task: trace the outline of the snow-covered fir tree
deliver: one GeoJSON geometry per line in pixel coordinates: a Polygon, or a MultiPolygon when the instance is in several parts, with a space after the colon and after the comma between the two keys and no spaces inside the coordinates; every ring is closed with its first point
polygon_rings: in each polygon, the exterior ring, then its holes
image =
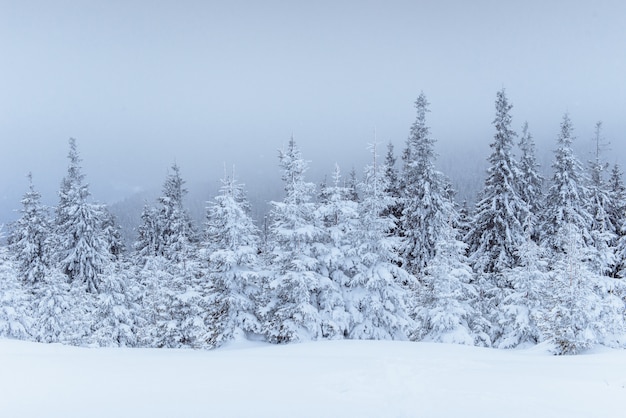
{"type": "Polygon", "coordinates": [[[572,148],[573,136],[573,129],[569,115],[565,114],[562,121],[559,134],[557,138],[557,147],[553,164],[553,176],[546,200],[541,229],[542,245],[549,251],[556,254],[563,253],[569,247],[570,235],[568,231],[573,228],[582,236],[583,242],[587,245],[593,244],[590,228],[594,219],[589,212],[586,199],[589,194],[585,186],[587,182],[581,163],[575,156],[572,148]]]}
{"type": "Polygon", "coordinates": [[[102,226],[102,230],[109,247],[109,252],[114,259],[118,260],[126,250],[123,240],[122,231],[115,217],[107,207],[106,205],[100,205],[99,209],[101,213],[102,226]]]}
{"type": "Polygon", "coordinates": [[[505,272],[511,284],[511,288],[506,296],[501,302],[498,307],[496,319],[499,332],[498,338],[493,344],[499,348],[512,348],[528,344],[534,344],[541,341],[542,335],[538,323],[538,318],[543,314],[543,295],[548,280],[546,259],[541,247],[533,239],[527,239],[523,245],[518,249],[519,265],[505,272]]]}
{"type": "Polygon", "coordinates": [[[353,166],[351,170],[350,170],[348,178],[346,182],[346,186],[348,199],[355,202],[359,202],[358,187],[358,182],[356,169],[353,166]]]}
{"type": "Polygon", "coordinates": [[[143,325],[140,320],[140,307],[138,303],[140,295],[140,287],[134,277],[128,273],[132,271],[132,267],[126,263],[118,263],[112,265],[103,275],[100,290],[96,300],[92,318],[92,326],[93,334],[90,338],[92,342],[101,347],[113,346],[130,347],[136,347],[139,343],[139,328],[143,325]]]}
{"type": "Polygon", "coordinates": [[[622,222],[626,216],[626,187],[623,180],[623,174],[618,164],[614,164],[611,170],[611,173],[608,182],[608,189],[610,201],[609,212],[609,217],[611,224],[611,228],[618,236],[618,237],[622,235],[620,231],[622,222]]]}
{"type": "Polygon", "coordinates": [[[590,231],[593,244],[595,250],[592,256],[592,268],[597,274],[604,275],[608,275],[613,270],[615,263],[615,253],[613,247],[615,243],[617,235],[610,214],[612,207],[612,203],[610,193],[604,179],[604,172],[608,168],[608,164],[602,162],[601,157],[601,152],[605,145],[601,134],[602,122],[597,122],[595,127],[594,142],[595,147],[594,158],[590,163],[590,181],[588,187],[589,196],[586,200],[589,212],[592,218],[592,223],[590,227],[590,231]]]}
{"type": "Polygon", "coordinates": [[[47,210],[41,203],[41,195],[35,190],[32,180],[32,176],[29,172],[29,189],[24,195],[21,201],[22,207],[20,219],[16,222],[9,238],[9,249],[16,263],[16,270],[18,277],[26,283],[33,284],[43,279],[50,264],[50,236],[52,232],[52,227],[47,210]]]}
{"type": "Polygon", "coordinates": [[[423,286],[418,296],[418,303],[415,309],[415,315],[418,325],[416,331],[412,337],[417,340],[474,345],[484,345],[489,339],[485,331],[488,327],[488,323],[482,319],[481,313],[476,310],[473,305],[474,300],[478,298],[478,293],[472,281],[472,270],[465,255],[465,244],[458,240],[452,218],[445,228],[441,228],[436,248],[436,254],[430,261],[425,269],[422,280],[423,286]]]}
{"type": "Polygon", "coordinates": [[[281,343],[322,338],[322,318],[319,311],[320,302],[318,297],[322,291],[324,277],[320,273],[321,265],[316,252],[323,230],[316,224],[315,207],[311,201],[315,188],[314,184],[305,181],[305,173],[308,166],[292,136],[286,148],[278,152],[284,185],[285,196],[282,202],[272,201],[270,234],[273,242],[267,259],[271,264],[271,271],[265,279],[263,292],[264,298],[260,310],[265,335],[270,342],[281,343]]]}
{"type": "Polygon", "coordinates": [[[259,239],[259,232],[249,213],[249,205],[243,186],[236,181],[234,175],[223,178],[220,193],[216,196],[207,209],[207,220],[206,237],[201,250],[208,262],[207,274],[205,279],[208,283],[207,342],[210,347],[217,347],[232,339],[261,334],[261,326],[256,314],[256,306],[260,289],[259,271],[261,262],[258,257],[259,239]]]}
{"type": "Polygon", "coordinates": [[[401,221],[403,209],[403,201],[401,198],[401,183],[396,165],[396,160],[393,143],[389,142],[387,145],[387,152],[385,156],[384,166],[386,167],[385,171],[386,181],[388,185],[387,188],[386,193],[394,199],[394,204],[386,210],[392,217],[396,226],[394,228],[392,232],[395,233],[401,233],[398,229],[401,221]]]}
{"type": "Polygon", "coordinates": [[[605,305],[602,297],[597,293],[598,275],[589,269],[589,247],[578,227],[572,222],[559,229],[559,242],[562,246],[552,261],[552,268],[549,274],[549,278],[545,283],[543,297],[544,311],[539,321],[539,325],[545,339],[553,344],[555,354],[575,354],[594,345],[600,341],[602,326],[602,318],[605,305]]]}
{"type": "MultiPolygon", "coordinates": [[[[26,289],[24,280],[18,277],[20,268],[12,260],[4,246],[0,246],[0,337],[10,338],[25,339],[29,337],[31,330],[31,319],[29,307],[30,303],[30,294],[26,289]]],[[[3,237],[3,226],[0,224],[0,242],[3,237]]]]}
{"type": "Polygon", "coordinates": [[[98,206],[86,201],[89,195],[88,186],[85,184],[75,139],[69,139],[70,150],[68,156],[70,160],[67,173],[63,180],[59,194],[60,200],[56,210],[56,260],[61,271],[66,274],[71,282],[85,283],[87,292],[97,292],[99,285],[99,276],[111,261],[110,248],[102,229],[101,211],[98,206]]]}
{"type": "Polygon", "coordinates": [[[324,324],[323,334],[328,338],[339,338],[344,336],[349,328],[350,322],[345,306],[346,286],[354,272],[354,262],[355,252],[354,233],[358,223],[358,203],[350,199],[351,189],[342,186],[340,167],[336,163],[332,178],[332,185],[327,186],[327,199],[317,207],[316,216],[322,221],[323,229],[323,234],[320,241],[321,247],[317,252],[322,268],[320,272],[324,277],[323,281],[326,292],[320,299],[320,312],[323,318],[330,318],[324,324]]]}
{"type": "Polygon", "coordinates": [[[177,164],[173,164],[165,179],[162,190],[163,194],[158,199],[158,204],[156,208],[146,205],[141,216],[142,222],[138,230],[138,238],[135,244],[136,253],[141,257],[154,256],[162,256],[171,261],[180,262],[193,255],[196,236],[191,220],[185,208],[183,199],[187,192],[184,186],[185,182],[180,175],[180,169],[177,164]]]}
{"type": "Polygon", "coordinates": [[[609,179],[609,185],[610,207],[609,214],[613,230],[616,232],[615,244],[615,261],[611,275],[615,277],[623,278],[626,277],[626,187],[623,181],[623,174],[619,166],[616,163],[611,170],[611,175],[609,179]]]}
{"type": "Polygon", "coordinates": [[[417,110],[417,117],[411,128],[403,156],[404,160],[404,169],[402,183],[402,216],[400,222],[400,231],[404,238],[404,246],[402,250],[402,259],[403,267],[411,273],[421,278],[428,263],[435,255],[440,233],[445,228],[454,208],[448,197],[446,189],[446,182],[441,173],[435,170],[434,163],[435,155],[434,148],[435,140],[431,137],[429,128],[426,123],[426,116],[429,111],[429,103],[422,92],[414,103],[417,110]]]}
{"type": "Polygon", "coordinates": [[[528,206],[519,193],[518,181],[521,175],[517,164],[512,155],[515,133],[512,129],[510,112],[512,107],[507,98],[504,90],[497,92],[496,107],[496,116],[493,122],[496,129],[494,140],[490,145],[492,152],[488,160],[490,164],[484,186],[476,205],[472,228],[467,237],[470,259],[477,274],[499,273],[518,264],[517,250],[525,241],[523,224],[528,215],[528,206]]]}
{"type": "Polygon", "coordinates": [[[527,121],[523,126],[519,144],[521,155],[519,163],[519,175],[518,182],[519,194],[522,199],[528,206],[527,216],[523,221],[524,230],[526,235],[530,236],[533,240],[538,241],[539,231],[539,217],[543,209],[543,178],[539,171],[539,165],[536,158],[535,143],[533,138],[529,130],[527,121]]]}
{"type": "Polygon", "coordinates": [[[394,204],[394,199],[386,193],[388,189],[385,165],[380,163],[376,144],[372,144],[371,149],[373,157],[372,162],[366,169],[364,179],[360,186],[360,193],[362,200],[359,206],[359,223],[354,234],[354,241],[357,246],[355,256],[354,273],[349,282],[346,299],[346,306],[351,319],[348,336],[355,339],[394,339],[405,340],[414,332],[415,324],[410,315],[411,298],[417,290],[417,282],[414,276],[398,265],[399,258],[398,249],[401,245],[400,239],[390,234],[395,221],[386,209],[394,204]]]}

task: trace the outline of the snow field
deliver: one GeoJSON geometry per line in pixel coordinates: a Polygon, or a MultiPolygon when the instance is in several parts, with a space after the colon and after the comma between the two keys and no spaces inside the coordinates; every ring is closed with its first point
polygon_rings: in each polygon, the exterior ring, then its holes
{"type": "Polygon", "coordinates": [[[239,342],[211,352],[180,349],[91,349],[0,339],[0,415],[6,417],[390,417],[623,417],[626,410],[626,351],[598,348],[578,356],[551,356],[544,345],[522,350],[509,351],[443,344],[382,341],[329,341],[278,346],[261,343],[239,342]]]}

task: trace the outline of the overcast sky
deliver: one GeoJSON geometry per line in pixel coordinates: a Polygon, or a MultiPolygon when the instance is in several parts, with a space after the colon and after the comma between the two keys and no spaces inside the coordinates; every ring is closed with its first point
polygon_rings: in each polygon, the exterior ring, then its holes
{"type": "Polygon", "coordinates": [[[207,1],[0,1],[0,208],[19,208],[19,198],[27,188],[26,173],[30,170],[45,200],[52,203],[67,165],[68,137],[76,137],[93,197],[100,201],[113,201],[139,190],[160,188],[168,167],[176,160],[189,183],[204,182],[215,186],[226,165],[236,165],[240,180],[252,188],[280,180],[276,151],[293,135],[312,167],[312,182],[339,162],[346,174],[354,163],[359,171],[368,157],[366,148],[375,127],[379,141],[393,141],[400,152],[414,118],[413,102],[422,89],[432,103],[429,119],[443,171],[463,165],[482,167],[489,152],[496,91],[504,87],[513,106],[513,121],[517,130],[526,119],[542,153],[552,149],[563,113],[569,111],[580,147],[588,146],[596,120],[604,121],[604,136],[613,143],[608,162],[626,163],[626,1],[560,1],[207,1]]]}

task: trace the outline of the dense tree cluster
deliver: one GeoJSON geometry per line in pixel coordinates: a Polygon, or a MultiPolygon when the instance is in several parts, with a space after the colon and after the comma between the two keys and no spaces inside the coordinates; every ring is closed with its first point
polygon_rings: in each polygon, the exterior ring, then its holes
{"type": "Polygon", "coordinates": [[[104,205],[91,202],[75,139],[69,139],[69,163],[54,211],[44,206],[29,174],[28,191],[24,194],[20,219],[11,226],[5,247],[0,247],[0,336],[92,346],[128,346],[213,348],[235,339],[253,339],[279,343],[324,339],[390,339],[445,342],[506,348],[548,341],[556,354],[576,353],[595,344],[626,347],[626,191],[618,165],[609,172],[602,160],[601,123],[596,125],[594,160],[585,168],[573,153],[574,129],[568,114],[563,117],[557,138],[551,180],[546,188],[538,167],[533,139],[526,122],[517,143],[508,99],[503,89],[496,94],[494,133],[486,179],[473,210],[465,203],[457,205],[449,180],[435,168],[435,143],[427,123],[429,104],[423,93],[415,103],[417,115],[402,153],[402,167],[398,170],[392,144],[382,159],[377,142],[370,146],[372,158],[360,178],[354,169],[344,178],[339,166],[318,189],[305,178],[308,166],[293,137],[279,154],[285,198],[272,202],[263,239],[252,217],[245,191],[233,174],[224,176],[219,194],[207,206],[204,228],[195,228],[184,206],[185,189],[180,169],[175,163],[164,181],[162,196],[144,208],[133,249],[124,248],[116,221],[104,205]]]}

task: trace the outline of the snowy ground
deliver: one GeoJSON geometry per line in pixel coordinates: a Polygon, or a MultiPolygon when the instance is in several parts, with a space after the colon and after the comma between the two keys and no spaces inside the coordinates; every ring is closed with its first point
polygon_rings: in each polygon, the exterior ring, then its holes
{"type": "Polygon", "coordinates": [[[547,354],[542,346],[526,350],[502,351],[453,345],[374,341],[340,341],[274,346],[258,343],[244,343],[213,351],[138,349],[87,349],[0,339],[0,416],[5,417],[459,417],[626,417],[626,352],[601,348],[578,356],[558,357],[547,354]]]}

